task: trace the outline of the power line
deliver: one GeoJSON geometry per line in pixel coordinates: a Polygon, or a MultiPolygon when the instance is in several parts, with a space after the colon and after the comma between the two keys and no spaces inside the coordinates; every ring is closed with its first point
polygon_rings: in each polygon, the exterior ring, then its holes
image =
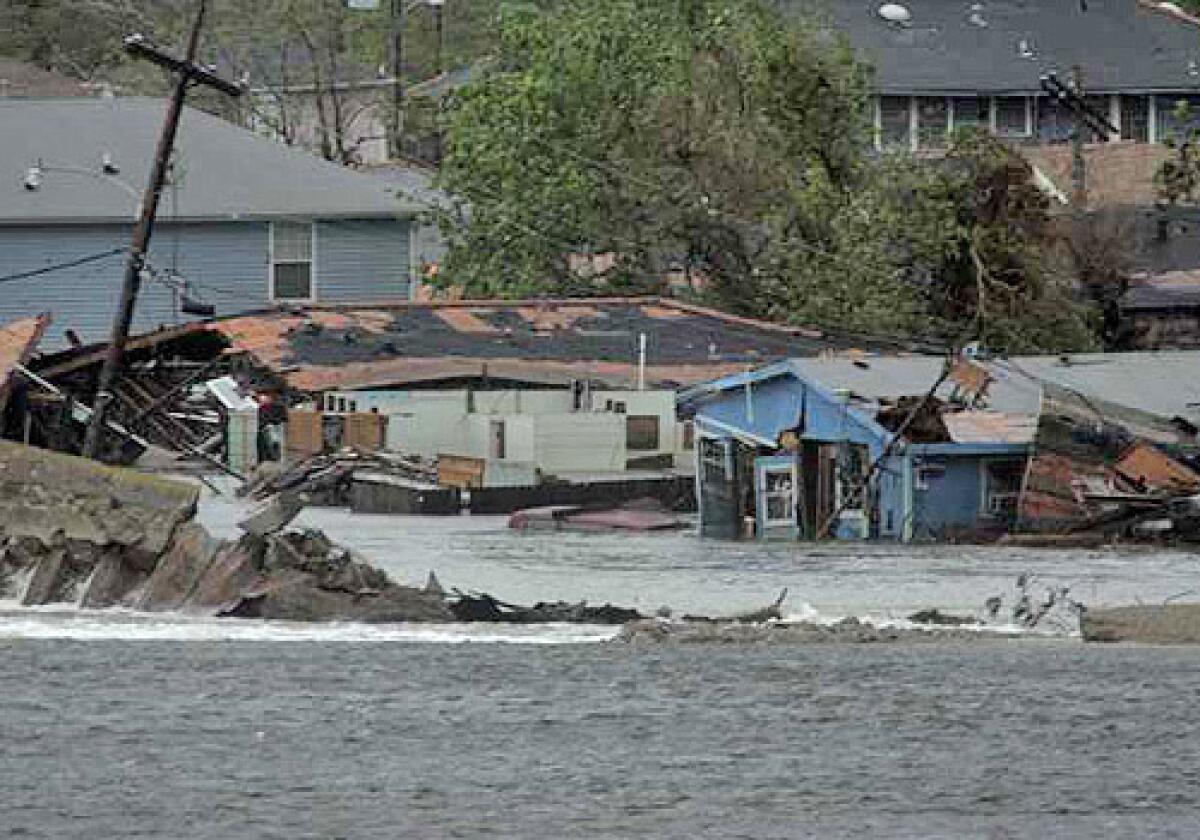
{"type": "Polygon", "coordinates": [[[0,283],[15,282],[100,261],[126,252],[127,248],[121,247],[93,254],[73,260],[19,273],[4,276],[0,276],[0,283]]]}

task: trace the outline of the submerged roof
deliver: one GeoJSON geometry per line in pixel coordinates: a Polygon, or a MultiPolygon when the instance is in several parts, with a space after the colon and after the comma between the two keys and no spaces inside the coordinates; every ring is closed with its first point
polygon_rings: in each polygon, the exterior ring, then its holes
{"type": "Polygon", "coordinates": [[[1200,89],[1193,61],[1200,61],[1200,30],[1185,18],[1155,4],[1126,0],[1087,0],[1085,12],[1076,0],[902,0],[911,17],[907,23],[890,23],[878,13],[883,0],[783,0],[789,7],[816,12],[829,20],[875,65],[877,87],[884,93],[972,93],[1039,92],[1039,76],[1050,71],[1066,74],[1074,64],[1081,64],[1087,90],[1097,92],[1200,89]]]}
{"type": "MultiPolygon", "coordinates": [[[[0,179],[0,223],[130,221],[135,215],[152,163],[166,105],[163,100],[136,97],[41,100],[0,100],[0,160],[8,172],[0,179]],[[39,189],[23,189],[27,170],[40,162],[44,171],[39,189]],[[109,176],[101,168],[106,155],[119,171],[109,176]]],[[[205,112],[186,108],[180,124],[171,186],[163,195],[160,220],[239,220],[248,218],[381,217],[410,215],[420,208],[395,196],[381,181],[264,138],[205,112]]]]}

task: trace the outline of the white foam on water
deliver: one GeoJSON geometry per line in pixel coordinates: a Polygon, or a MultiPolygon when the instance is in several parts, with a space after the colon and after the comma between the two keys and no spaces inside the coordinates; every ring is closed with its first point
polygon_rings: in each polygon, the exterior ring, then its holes
{"type": "Polygon", "coordinates": [[[1079,635],[1078,626],[1066,627],[1050,622],[1032,628],[1010,622],[988,622],[981,619],[982,623],[940,627],[936,625],[914,622],[905,617],[884,614],[868,613],[857,615],[839,615],[823,613],[808,603],[802,603],[798,609],[783,616],[781,623],[806,623],[829,627],[852,617],[863,623],[881,629],[928,631],[932,629],[946,629],[959,631],[1011,635],[1059,637],[1066,636],[1073,637],[1079,635]]]}
{"type": "Polygon", "coordinates": [[[557,624],[536,625],[448,624],[444,625],[402,624],[371,625],[348,623],[306,624],[285,622],[220,619],[175,614],[150,616],[123,610],[92,611],[57,606],[0,611],[0,639],[26,639],[96,641],[242,642],[253,643],[299,642],[310,643],[387,643],[567,645],[605,642],[615,637],[619,631],[618,627],[557,624]]]}

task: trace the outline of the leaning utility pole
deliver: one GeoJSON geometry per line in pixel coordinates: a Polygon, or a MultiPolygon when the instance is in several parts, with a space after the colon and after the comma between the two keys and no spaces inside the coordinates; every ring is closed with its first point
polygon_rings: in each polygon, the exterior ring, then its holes
{"type": "MultiPolygon", "coordinates": [[[[1084,121],[1076,114],[1072,138],[1072,204],[1077,215],[1086,212],[1087,189],[1086,176],[1085,144],[1086,140],[1084,121]]],[[[1072,67],[1070,82],[1070,89],[1080,101],[1086,102],[1084,92],[1082,67],[1077,64],[1072,67]]]]}
{"type": "Polygon", "coordinates": [[[1090,105],[1084,98],[1082,70],[1077,65],[1072,71],[1071,81],[1065,85],[1054,72],[1041,77],[1041,88],[1062,107],[1071,112],[1074,122],[1072,137],[1072,208],[1077,215],[1086,211],[1086,168],[1084,154],[1085,132],[1090,132],[1106,140],[1113,137],[1119,137],[1119,129],[1109,121],[1108,116],[1090,105]]]}
{"type": "Polygon", "coordinates": [[[388,151],[390,159],[399,160],[402,155],[403,111],[405,94],[403,73],[404,55],[404,31],[406,24],[408,0],[392,0],[391,21],[391,46],[392,98],[388,136],[388,151]]]}
{"type": "Polygon", "coordinates": [[[129,334],[158,206],[168,170],[184,102],[188,88],[195,84],[208,86],[234,97],[242,95],[242,88],[222,80],[196,62],[206,9],[207,0],[200,0],[196,19],[188,40],[185,59],[179,60],[153,47],[139,34],[125,39],[125,48],[130,54],[156,63],[176,74],[176,80],[163,125],[149,182],[142,199],[140,214],[134,230],[119,303],[113,322],[111,337],[100,374],[96,396],[83,447],[83,457],[94,458],[98,457],[107,408],[113,397],[112,389],[120,369],[124,347],[129,334]]]}

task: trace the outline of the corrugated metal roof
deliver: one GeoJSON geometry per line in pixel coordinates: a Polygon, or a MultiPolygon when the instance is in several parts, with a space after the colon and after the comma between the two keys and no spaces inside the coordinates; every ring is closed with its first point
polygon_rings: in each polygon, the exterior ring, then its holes
{"type": "Polygon", "coordinates": [[[966,0],[904,0],[913,18],[905,26],[886,22],[878,13],[881,2],[858,0],[787,0],[790,8],[817,14],[832,22],[874,65],[877,87],[885,93],[1040,93],[1039,76],[1050,71],[1065,73],[1075,64],[1081,65],[1089,92],[1144,91],[1184,91],[1200,89],[1189,62],[1200,59],[1200,41],[1196,25],[1133,0],[1088,0],[1086,12],[1069,0],[988,0],[975,6],[966,0]]]}
{"type": "MultiPolygon", "coordinates": [[[[128,221],[133,218],[152,162],[165,108],[164,101],[146,98],[89,98],[48,100],[0,100],[0,158],[7,169],[0,206],[0,224],[63,221],[128,221]],[[40,161],[46,169],[40,189],[29,191],[21,187],[27,169],[40,161]],[[106,153],[121,171],[112,177],[101,174],[101,161],[106,153]]],[[[207,113],[187,108],[180,124],[175,161],[175,185],[163,202],[162,220],[228,220],[281,217],[322,218],[410,216],[423,208],[398,198],[383,180],[336,165],[301,151],[261,137],[207,113]]]]}

